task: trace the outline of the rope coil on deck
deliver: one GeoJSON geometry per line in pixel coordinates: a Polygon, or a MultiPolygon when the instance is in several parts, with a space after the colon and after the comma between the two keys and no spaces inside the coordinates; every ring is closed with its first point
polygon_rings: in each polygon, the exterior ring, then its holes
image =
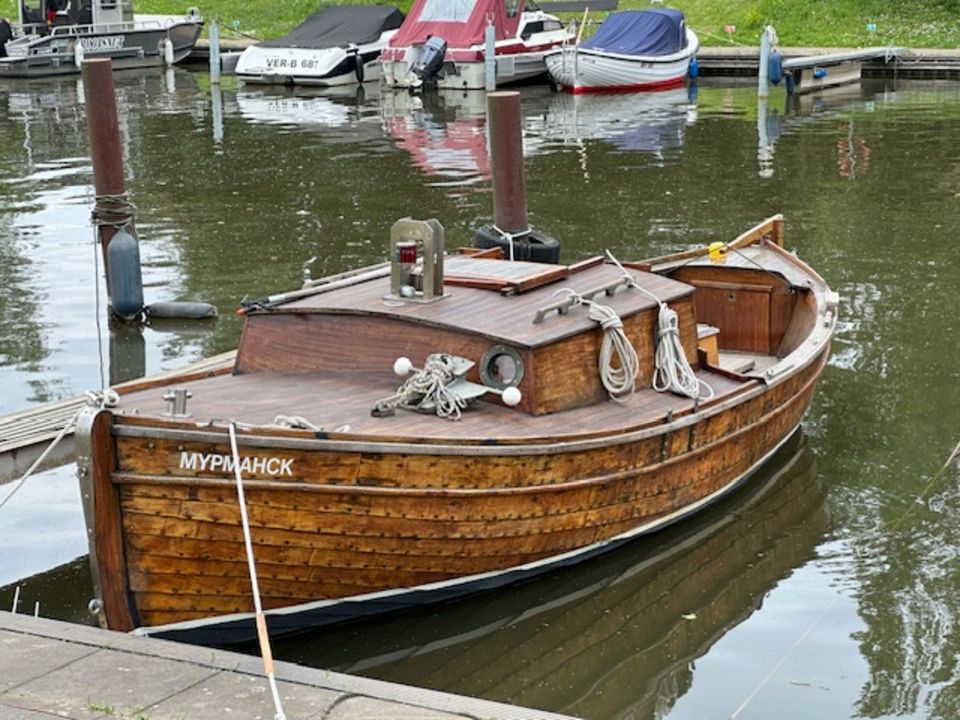
{"type": "Polygon", "coordinates": [[[467,407],[467,400],[451,392],[448,386],[455,378],[453,357],[446,353],[435,353],[427,356],[423,369],[418,370],[403,383],[395,394],[378,402],[371,411],[372,416],[380,417],[391,415],[398,408],[413,410],[421,412],[433,412],[439,417],[452,420],[459,420],[463,409],[467,407]]]}

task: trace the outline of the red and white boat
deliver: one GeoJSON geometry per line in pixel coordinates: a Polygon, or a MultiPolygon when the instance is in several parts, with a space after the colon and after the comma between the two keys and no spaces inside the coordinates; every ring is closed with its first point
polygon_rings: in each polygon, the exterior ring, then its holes
{"type": "Polygon", "coordinates": [[[529,80],[546,74],[545,55],[573,39],[572,31],[564,27],[558,18],[539,9],[528,0],[415,0],[408,16],[381,56],[381,76],[387,85],[393,87],[419,87],[424,84],[433,85],[440,89],[482,89],[485,85],[484,52],[486,26],[492,20],[495,31],[496,80],[498,85],[529,80]],[[438,54],[434,63],[425,62],[430,52],[438,54]]]}
{"type": "Polygon", "coordinates": [[[554,82],[572,93],[654,91],[683,86],[700,45],[696,34],[687,27],[682,11],[666,8],[611,13],[594,35],[583,43],[556,49],[546,55],[547,70],[554,82]]]}

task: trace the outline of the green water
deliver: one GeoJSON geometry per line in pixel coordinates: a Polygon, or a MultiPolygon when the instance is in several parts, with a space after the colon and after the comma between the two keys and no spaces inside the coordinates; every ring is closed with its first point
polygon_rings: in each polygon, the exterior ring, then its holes
{"type": "MultiPolygon", "coordinates": [[[[960,716],[959,467],[940,469],[960,439],[959,282],[960,267],[960,88],[951,83],[864,84],[789,105],[775,90],[767,117],[759,116],[753,87],[701,86],[693,101],[685,94],[576,99],[536,87],[523,90],[530,222],[562,240],[564,260],[573,260],[610,249],[620,257],[642,257],[730,237],[777,211],[787,216],[787,245],[818,269],[843,298],[835,348],[798,442],[767,468],[758,492],[743,495],[692,524],[600,560],[523,586],[456,604],[279,643],[280,658],[599,719],[616,718],[953,718],[960,716]]],[[[241,327],[233,311],[239,299],[299,286],[303,263],[314,256],[313,277],[383,260],[389,226],[400,216],[437,217],[457,244],[491,216],[482,97],[329,96],[228,88],[214,97],[203,77],[179,71],[117,74],[122,136],[141,240],[147,300],[192,299],[216,303],[222,314],[215,323],[111,329],[101,302],[103,372],[110,381],[173,367],[234,347],[241,327]]],[[[0,86],[0,414],[100,385],[94,257],[88,218],[93,196],[81,91],[72,80],[0,86]]],[[[90,593],[74,560],[86,551],[82,518],[71,467],[33,478],[0,512],[0,607],[8,607],[13,585],[21,584],[26,608],[40,599],[43,614],[80,620],[90,593]]]]}

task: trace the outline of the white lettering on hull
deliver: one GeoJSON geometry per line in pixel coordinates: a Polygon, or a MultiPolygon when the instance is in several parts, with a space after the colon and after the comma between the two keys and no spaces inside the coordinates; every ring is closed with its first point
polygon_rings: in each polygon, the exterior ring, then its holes
{"type": "MultiPolygon", "coordinates": [[[[184,470],[230,474],[235,474],[235,462],[232,455],[181,451],[179,469],[184,470]]],[[[282,476],[292,476],[292,458],[283,458],[260,456],[241,456],[239,467],[241,474],[264,474],[277,477],[282,476]]]]}

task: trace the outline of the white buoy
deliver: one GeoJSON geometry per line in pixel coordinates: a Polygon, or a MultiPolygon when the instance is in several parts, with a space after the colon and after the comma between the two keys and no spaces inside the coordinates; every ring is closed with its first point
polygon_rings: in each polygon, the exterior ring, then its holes
{"type": "Polygon", "coordinates": [[[163,42],[163,54],[165,63],[171,67],[174,63],[174,46],[172,41],[168,36],[163,42]]]}
{"type": "Polygon", "coordinates": [[[509,407],[515,407],[522,401],[522,394],[518,387],[512,386],[504,389],[501,395],[501,397],[505,405],[509,407]]]}
{"type": "Polygon", "coordinates": [[[74,45],[74,62],[77,69],[82,69],[82,65],[85,58],[85,53],[83,45],[79,39],[76,39],[74,45]]]}
{"type": "Polygon", "coordinates": [[[397,358],[393,366],[393,370],[395,374],[401,377],[405,377],[412,371],[413,367],[412,361],[408,358],[402,356],[397,358]]]}

